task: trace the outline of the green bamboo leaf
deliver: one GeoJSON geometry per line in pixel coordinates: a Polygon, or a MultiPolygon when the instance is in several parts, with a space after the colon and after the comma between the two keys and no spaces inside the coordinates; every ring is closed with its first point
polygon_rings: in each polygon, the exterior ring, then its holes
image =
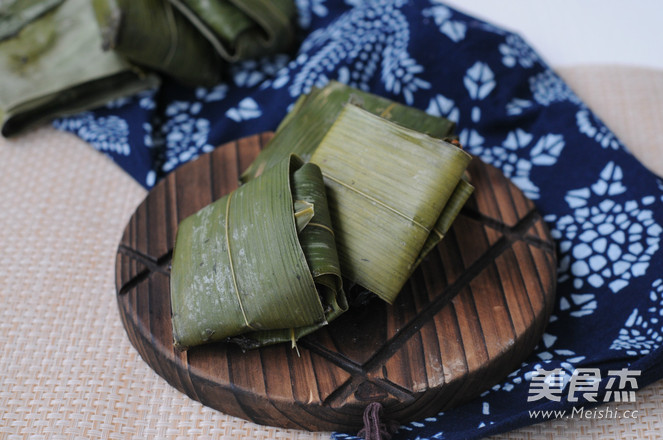
{"type": "Polygon", "coordinates": [[[103,36],[103,47],[108,50],[112,50],[136,64],[167,74],[187,84],[211,86],[221,81],[221,74],[224,63],[207,40],[168,0],[93,0],[95,15],[103,36]]]}
{"type": "Polygon", "coordinates": [[[140,0],[93,0],[98,22],[104,36],[105,48],[114,50],[138,65],[148,67],[173,77],[187,84],[209,86],[216,84],[222,79],[224,68],[229,63],[286,50],[294,41],[294,19],[296,11],[293,0],[140,0]]]}
{"type": "Polygon", "coordinates": [[[315,215],[299,233],[299,240],[305,255],[323,305],[326,317],[326,321],[296,328],[248,333],[229,339],[247,349],[280,342],[295,341],[332,321],[348,309],[347,299],[343,290],[340,265],[338,258],[331,218],[328,206],[326,192],[319,167],[312,164],[305,164],[293,174],[292,180],[293,190],[293,197],[307,201],[315,206],[315,215]]]}
{"type": "Polygon", "coordinates": [[[454,204],[467,199],[469,187],[460,183],[471,157],[456,146],[378,117],[354,105],[346,105],[314,152],[310,160],[321,168],[327,189],[331,216],[335,226],[337,248],[344,277],[364,287],[388,302],[392,303],[420,259],[421,252],[457,188],[459,192],[440,225],[446,233],[449,216],[455,217],[459,208],[454,204]]]}
{"type": "Polygon", "coordinates": [[[65,0],[3,0],[0,4],[0,41],[17,35],[24,27],[61,4],[65,0]]]}
{"type": "Polygon", "coordinates": [[[294,208],[295,212],[294,214],[296,222],[297,231],[300,232],[305,228],[314,216],[314,205],[306,201],[300,200],[295,200],[294,204],[294,208]]]}
{"type": "Polygon", "coordinates": [[[32,126],[62,115],[71,114],[99,106],[112,99],[132,94],[158,85],[158,79],[151,75],[146,75],[113,53],[106,53],[101,50],[101,40],[90,3],[85,0],[67,0],[60,6],[49,10],[23,25],[18,33],[0,43],[0,118],[3,136],[10,136],[32,126]]]}
{"type": "Polygon", "coordinates": [[[230,340],[248,348],[295,339],[327,323],[348,308],[341,284],[340,271],[328,211],[323,180],[318,167],[312,164],[303,165],[297,157],[291,156],[261,177],[207,206],[181,222],[178,229],[171,270],[171,300],[173,332],[176,345],[183,348],[211,341],[230,340]],[[298,206],[312,205],[314,213],[298,234],[295,217],[295,200],[306,202],[298,206]]]}
{"type": "Polygon", "coordinates": [[[229,52],[228,47],[233,47],[239,35],[249,31],[254,28],[255,23],[249,17],[227,0],[218,0],[214,1],[204,0],[168,0],[197,27],[216,48],[215,42],[218,42],[220,51],[229,52]]]}
{"type": "Polygon", "coordinates": [[[322,89],[315,88],[307,95],[300,96],[290,113],[286,116],[277,129],[275,136],[268,145],[241,176],[242,183],[250,180],[276,164],[293,152],[305,160],[309,159],[326,133],[334,122],[346,103],[351,102],[374,114],[396,123],[404,127],[427,134],[433,137],[442,138],[449,135],[454,130],[454,123],[448,120],[430,115],[420,110],[400,104],[379,96],[356,89],[335,81],[332,81],[322,89]]]}
{"type": "Polygon", "coordinates": [[[219,0],[212,2],[205,0],[169,0],[198,30],[210,43],[221,57],[228,62],[233,62],[286,50],[294,42],[294,25],[293,21],[296,11],[292,0],[219,0]]]}
{"type": "Polygon", "coordinates": [[[474,188],[464,175],[456,187],[450,198],[444,207],[434,227],[432,232],[427,239],[415,263],[412,268],[412,272],[421,262],[431,250],[437,246],[446,235],[452,224],[473,192],[474,188]]]}

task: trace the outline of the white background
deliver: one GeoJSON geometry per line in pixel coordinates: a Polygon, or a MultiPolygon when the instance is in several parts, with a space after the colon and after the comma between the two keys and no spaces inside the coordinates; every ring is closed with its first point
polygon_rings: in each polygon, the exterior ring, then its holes
{"type": "Polygon", "coordinates": [[[663,0],[442,0],[449,6],[506,29],[518,32],[539,54],[546,62],[554,67],[584,64],[622,64],[663,69],[663,0]]]}

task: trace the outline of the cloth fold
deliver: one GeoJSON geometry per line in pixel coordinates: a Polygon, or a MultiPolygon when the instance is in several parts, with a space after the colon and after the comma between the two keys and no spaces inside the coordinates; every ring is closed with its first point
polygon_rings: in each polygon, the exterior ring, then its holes
{"type": "MultiPolygon", "coordinates": [[[[479,438],[545,420],[541,410],[570,410],[603,403],[614,410],[616,397],[631,399],[631,392],[663,377],[663,321],[663,287],[661,239],[663,232],[663,181],[645,169],[618,139],[519,35],[463,14],[436,0],[298,0],[300,31],[300,50],[293,56],[277,55],[233,66],[232,81],[209,88],[185,88],[165,80],[159,89],[113,102],[102,108],[56,121],[54,126],[77,134],[108,155],[147,188],[176,167],[234,138],[274,129],[300,94],[334,79],[456,121],[460,140],[468,152],[501,169],[539,207],[557,242],[559,267],[556,307],[539,345],[521,367],[472,402],[424,420],[405,421],[392,439],[438,438],[453,439],[479,438]]],[[[335,439],[354,438],[353,433],[334,433],[335,439]]]]}

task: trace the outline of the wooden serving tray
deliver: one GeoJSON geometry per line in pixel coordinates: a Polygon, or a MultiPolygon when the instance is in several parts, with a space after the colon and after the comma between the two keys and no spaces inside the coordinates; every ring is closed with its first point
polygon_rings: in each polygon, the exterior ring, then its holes
{"type": "Polygon", "coordinates": [[[477,396],[519,366],[540,339],[553,306],[556,283],[556,255],[549,231],[531,202],[497,169],[474,158],[469,170],[476,191],[442,243],[426,259],[412,277],[392,307],[377,299],[353,308],[330,325],[298,341],[299,354],[286,343],[243,353],[239,348],[219,342],[181,352],[173,348],[169,288],[169,265],[178,222],[237,187],[238,177],[272,136],[265,133],[230,143],[183,166],[159,183],[147,196],[128,223],[118,249],[116,264],[117,297],[121,318],[132,343],[150,367],[180,391],[210,407],[261,424],[310,430],[356,431],[361,427],[363,410],[372,401],[382,402],[386,417],[403,423],[427,417],[477,396]]]}

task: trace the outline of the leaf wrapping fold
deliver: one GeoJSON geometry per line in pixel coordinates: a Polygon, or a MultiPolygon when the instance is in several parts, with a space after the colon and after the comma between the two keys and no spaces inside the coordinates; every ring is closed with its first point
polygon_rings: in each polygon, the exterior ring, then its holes
{"type": "Polygon", "coordinates": [[[216,51],[225,61],[233,62],[287,50],[294,40],[294,25],[293,21],[296,11],[293,0],[169,0],[185,16],[210,43],[216,51]]]}
{"type": "Polygon", "coordinates": [[[220,81],[223,64],[207,40],[197,30],[172,4],[165,0],[92,0],[98,25],[103,36],[103,47],[124,57],[135,64],[167,74],[187,84],[210,86],[220,81]]]}
{"type": "Polygon", "coordinates": [[[464,175],[454,190],[454,191],[444,207],[434,227],[432,232],[427,239],[415,263],[412,268],[412,272],[421,262],[431,250],[437,246],[446,235],[462,208],[474,191],[474,187],[470,183],[464,175]]]}
{"type": "Polygon", "coordinates": [[[209,86],[216,84],[222,79],[224,67],[229,63],[287,50],[294,41],[294,19],[296,11],[293,0],[118,0],[93,0],[97,18],[104,37],[105,47],[121,54],[136,64],[148,67],[176,78],[185,84],[209,86]]]}
{"type": "Polygon", "coordinates": [[[324,325],[347,309],[331,225],[329,218],[323,181],[318,167],[312,164],[304,164],[295,156],[291,156],[262,176],[209,205],[181,222],[178,229],[171,270],[171,301],[173,332],[176,345],[183,348],[213,341],[230,340],[247,348],[296,339],[324,325]],[[314,207],[314,213],[298,234],[294,207],[295,201],[304,201],[314,207]]]}

